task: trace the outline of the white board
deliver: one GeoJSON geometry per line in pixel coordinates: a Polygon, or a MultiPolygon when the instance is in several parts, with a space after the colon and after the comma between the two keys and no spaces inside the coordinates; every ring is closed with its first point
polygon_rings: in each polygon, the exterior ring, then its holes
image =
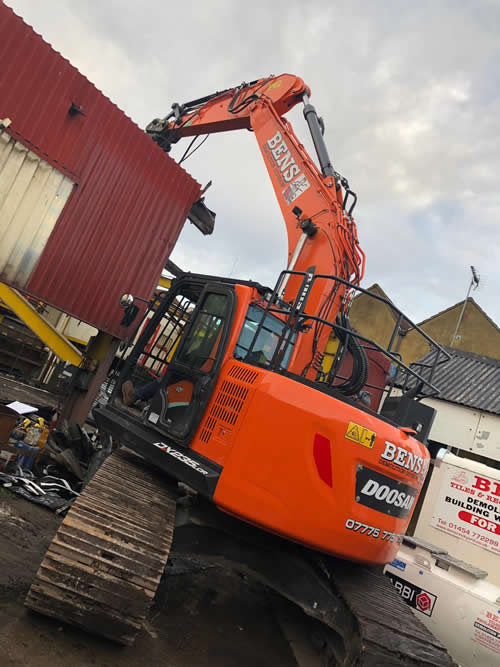
{"type": "Polygon", "coordinates": [[[467,470],[449,465],[443,476],[430,524],[437,529],[492,552],[500,555],[500,481],[471,470],[467,470]]]}

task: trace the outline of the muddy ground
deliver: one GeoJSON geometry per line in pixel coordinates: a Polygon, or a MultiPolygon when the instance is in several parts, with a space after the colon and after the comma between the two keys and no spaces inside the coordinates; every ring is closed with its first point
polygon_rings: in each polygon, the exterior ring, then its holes
{"type": "MultiPolygon", "coordinates": [[[[22,605],[32,579],[60,521],[54,513],[0,489],[0,666],[5,667],[78,667],[91,666],[112,667],[135,667],[146,665],[168,667],[296,667],[297,663],[276,619],[271,602],[264,590],[219,568],[166,576],[147,627],[140,635],[134,647],[123,648],[27,610],[22,605]]],[[[183,568],[170,568],[178,572],[183,568]]]]}

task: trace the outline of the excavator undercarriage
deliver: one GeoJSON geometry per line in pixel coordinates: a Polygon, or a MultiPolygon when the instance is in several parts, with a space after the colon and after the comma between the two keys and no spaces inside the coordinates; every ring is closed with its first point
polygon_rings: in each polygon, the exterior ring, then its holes
{"type": "Polygon", "coordinates": [[[317,553],[256,529],[220,512],[209,502],[174,480],[168,480],[130,450],[120,448],[107,459],[67,514],[48,550],[26,599],[26,606],[35,611],[54,617],[126,645],[132,644],[146,621],[169,556],[192,557],[231,568],[260,582],[299,607],[325,665],[401,666],[434,665],[445,667],[454,664],[445,649],[416,618],[381,571],[317,553]]]}

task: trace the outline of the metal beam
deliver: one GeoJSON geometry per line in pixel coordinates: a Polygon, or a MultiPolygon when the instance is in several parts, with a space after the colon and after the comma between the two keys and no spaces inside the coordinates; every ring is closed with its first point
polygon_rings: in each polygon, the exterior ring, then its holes
{"type": "Polygon", "coordinates": [[[0,282],[0,298],[55,354],[61,360],[70,362],[72,365],[79,366],[83,360],[83,357],[79,350],[75,347],[59,332],[37,312],[25,298],[15,290],[0,282]]]}
{"type": "Polygon", "coordinates": [[[171,273],[176,277],[178,277],[185,273],[182,269],[171,260],[170,259],[166,261],[164,268],[171,273]]]}

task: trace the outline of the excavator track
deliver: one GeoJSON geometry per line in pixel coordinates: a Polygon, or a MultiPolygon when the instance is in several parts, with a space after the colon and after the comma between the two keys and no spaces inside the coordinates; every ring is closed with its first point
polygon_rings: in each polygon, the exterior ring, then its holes
{"type": "MultiPolygon", "coordinates": [[[[453,667],[455,663],[441,643],[414,614],[409,606],[404,603],[390,581],[380,570],[333,558],[326,561],[330,584],[333,590],[347,606],[354,619],[351,631],[342,637],[342,646],[338,635],[326,632],[323,636],[324,640],[322,653],[325,665],[353,665],[367,667],[375,667],[379,665],[405,667],[416,666],[453,667]]],[[[335,623],[329,627],[335,627],[335,623]]]]}
{"type": "Polygon", "coordinates": [[[453,667],[455,663],[445,648],[414,614],[401,598],[388,578],[377,568],[369,567],[310,551],[252,527],[219,512],[212,507],[200,503],[179,511],[172,555],[204,559],[253,578],[296,605],[304,613],[303,622],[310,625],[310,636],[324,666],[379,667],[453,667]]]}
{"type": "Polygon", "coordinates": [[[138,457],[123,451],[119,451],[109,456],[73,505],[60,526],[41,564],[25,602],[26,606],[33,610],[69,623],[126,645],[131,645],[142,628],[166,565],[173,537],[176,503],[173,491],[168,486],[165,479],[154,472],[138,457]]]}
{"type": "Polygon", "coordinates": [[[414,615],[380,571],[338,559],[321,556],[245,524],[218,511],[212,504],[190,495],[188,502],[181,502],[176,518],[176,495],[165,478],[158,475],[140,458],[123,449],[108,458],[71,508],[52,541],[29,592],[25,603],[29,608],[126,645],[132,644],[145,621],[169,556],[175,528],[176,536],[171,555],[206,560],[251,576],[293,603],[309,617],[311,637],[324,666],[378,667],[382,665],[394,667],[451,667],[455,664],[443,646],[414,615]]]}

